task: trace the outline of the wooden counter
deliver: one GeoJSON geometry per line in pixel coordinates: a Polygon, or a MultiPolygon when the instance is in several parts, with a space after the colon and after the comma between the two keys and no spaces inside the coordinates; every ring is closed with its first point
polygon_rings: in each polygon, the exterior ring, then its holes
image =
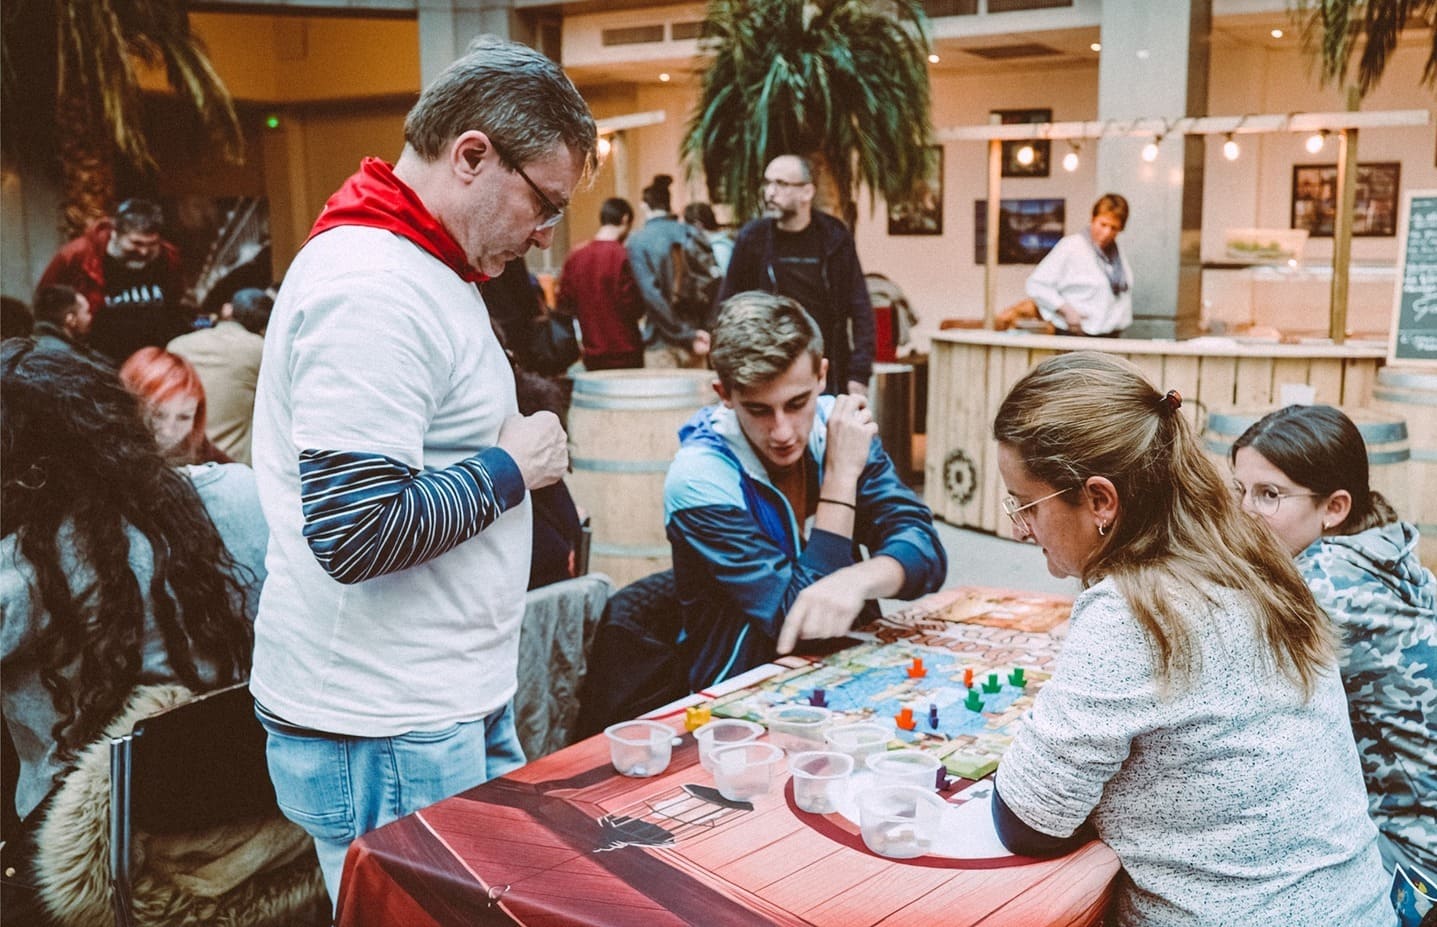
{"type": "Polygon", "coordinates": [[[992,421],[1006,392],[1039,361],[1056,354],[1076,350],[1099,350],[1123,356],[1141,368],[1159,390],[1178,389],[1184,397],[1183,412],[1200,432],[1208,409],[1236,406],[1277,406],[1282,383],[1306,384],[1315,388],[1318,403],[1355,406],[1369,403],[1373,384],[1387,352],[1383,344],[1303,345],[1240,343],[1228,338],[1202,338],[1179,342],[1130,339],[1085,339],[1010,331],[948,330],[933,335],[929,366],[925,498],[935,515],[950,523],[1012,536],[999,504],[1004,491],[996,464],[996,446],[991,436],[992,421]]]}

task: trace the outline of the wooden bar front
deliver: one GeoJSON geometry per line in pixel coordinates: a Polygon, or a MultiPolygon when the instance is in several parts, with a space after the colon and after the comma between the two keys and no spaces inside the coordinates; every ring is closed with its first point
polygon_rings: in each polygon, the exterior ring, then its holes
{"type": "Polygon", "coordinates": [[[996,446],[991,437],[992,422],[1007,391],[1032,367],[1049,356],[1076,350],[1100,350],[1124,357],[1138,366],[1160,390],[1178,389],[1184,397],[1183,412],[1200,432],[1209,408],[1278,406],[1282,384],[1305,384],[1314,388],[1316,403],[1357,406],[1369,403],[1376,374],[1386,355],[1384,346],[1245,344],[1226,339],[1204,338],[1176,342],[1132,339],[1085,339],[1011,331],[950,330],[934,335],[930,355],[924,498],[937,517],[949,523],[1012,536],[999,504],[1004,491],[996,462],[996,446]]]}

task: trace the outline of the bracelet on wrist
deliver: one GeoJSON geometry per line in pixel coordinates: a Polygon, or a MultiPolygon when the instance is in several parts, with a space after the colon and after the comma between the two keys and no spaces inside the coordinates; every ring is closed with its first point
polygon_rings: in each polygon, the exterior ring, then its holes
{"type": "Polygon", "coordinates": [[[820,503],[828,503],[845,507],[856,512],[856,505],[852,503],[832,498],[820,497],[818,501],[820,503]]]}

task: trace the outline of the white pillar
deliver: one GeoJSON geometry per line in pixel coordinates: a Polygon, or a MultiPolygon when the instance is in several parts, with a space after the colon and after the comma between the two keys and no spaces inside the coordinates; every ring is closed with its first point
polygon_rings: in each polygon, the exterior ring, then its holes
{"type": "MultiPolygon", "coordinates": [[[[1098,145],[1097,194],[1116,192],[1128,198],[1132,212],[1120,243],[1134,269],[1133,297],[1135,320],[1127,334],[1137,337],[1186,337],[1196,334],[1201,317],[1200,254],[1203,188],[1204,148],[1202,137],[1182,138],[1175,134],[1163,140],[1155,162],[1143,162],[1140,152],[1149,139],[1122,137],[1103,138],[1098,145]]],[[[1103,0],[1098,118],[1120,124],[1141,117],[1176,118],[1206,115],[1212,0],[1103,0]]],[[[1069,209],[1085,228],[1091,203],[1069,209]]]]}

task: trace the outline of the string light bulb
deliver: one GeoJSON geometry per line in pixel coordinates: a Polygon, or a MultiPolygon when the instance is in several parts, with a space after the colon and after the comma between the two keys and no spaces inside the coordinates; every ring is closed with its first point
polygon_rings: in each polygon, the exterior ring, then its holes
{"type": "Polygon", "coordinates": [[[1328,134],[1327,130],[1323,130],[1312,134],[1305,140],[1305,148],[1308,153],[1315,154],[1321,152],[1325,145],[1326,138],[1328,134]]]}
{"type": "Polygon", "coordinates": [[[1234,139],[1233,134],[1229,132],[1225,134],[1225,140],[1222,149],[1224,157],[1229,161],[1233,161],[1237,160],[1241,152],[1240,147],[1234,139]]]}
{"type": "Polygon", "coordinates": [[[610,139],[607,135],[601,135],[598,140],[597,147],[599,158],[605,158],[611,153],[612,147],[612,143],[610,139]]]}
{"type": "Polygon", "coordinates": [[[1144,146],[1141,152],[1142,160],[1148,163],[1156,162],[1159,152],[1159,148],[1163,138],[1160,134],[1144,146]]]}
{"type": "Polygon", "coordinates": [[[1064,170],[1071,173],[1077,169],[1079,165],[1079,157],[1076,147],[1066,153],[1062,160],[1062,165],[1064,170]]]}
{"type": "Polygon", "coordinates": [[[1035,161],[1035,150],[1031,144],[1025,144],[1016,151],[1016,159],[1018,163],[1024,166],[1029,166],[1035,161]]]}

